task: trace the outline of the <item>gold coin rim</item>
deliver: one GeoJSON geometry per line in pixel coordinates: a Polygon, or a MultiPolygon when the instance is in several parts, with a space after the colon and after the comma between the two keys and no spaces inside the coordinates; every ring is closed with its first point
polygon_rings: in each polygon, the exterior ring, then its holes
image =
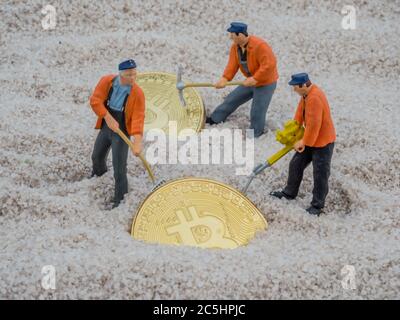
{"type": "MultiPolygon", "coordinates": [[[[197,92],[196,88],[192,88],[196,95],[199,99],[201,104],[201,112],[202,112],[201,116],[201,120],[198,126],[199,127],[194,130],[197,134],[198,133],[203,129],[205,128],[206,117],[206,113],[204,101],[202,97],[198,91],[197,92]]],[[[140,88],[140,83],[138,83],[139,77],[149,75],[160,75],[173,76],[175,79],[175,83],[177,78],[176,74],[166,72],[162,72],[151,71],[147,72],[141,72],[137,74],[137,78],[136,81],[140,88]]],[[[183,108],[187,108],[188,107],[180,106],[183,108]]],[[[176,84],[175,87],[176,89],[176,84]]]]}
{"type": "Polygon", "coordinates": [[[188,176],[183,178],[177,178],[169,181],[160,186],[147,195],[145,199],[141,203],[136,211],[136,213],[132,223],[131,230],[131,237],[135,239],[133,234],[139,211],[141,210],[145,203],[152,194],[157,191],[168,186],[169,185],[178,181],[189,180],[205,181],[212,182],[225,187],[245,197],[245,198],[256,211],[265,225],[264,232],[268,227],[268,223],[264,216],[254,203],[243,193],[240,191],[225,183],[216,180],[203,177],[196,177],[188,176]]]}

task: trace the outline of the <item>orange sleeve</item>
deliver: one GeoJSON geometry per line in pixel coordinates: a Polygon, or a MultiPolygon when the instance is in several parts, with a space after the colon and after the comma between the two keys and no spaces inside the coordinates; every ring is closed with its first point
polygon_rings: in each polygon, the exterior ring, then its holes
{"type": "Polygon", "coordinates": [[[318,138],[319,134],[322,124],[323,110],[323,106],[322,102],[319,97],[314,97],[308,101],[307,100],[305,115],[305,121],[306,125],[304,134],[303,141],[306,146],[313,146],[318,138]]]}
{"type": "Polygon", "coordinates": [[[257,47],[256,52],[257,59],[259,63],[259,67],[258,69],[253,76],[253,78],[257,81],[262,81],[268,77],[268,74],[272,68],[276,65],[276,59],[271,49],[266,44],[262,44],[257,47]]]}
{"type": "Polygon", "coordinates": [[[302,110],[303,104],[303,100],[304,99],[300,98],[300,101],[297,107],[296,114],[295,112],[294,120],[296,120],[301,126],[303,123],[303,117],[302,110]]]}
{"type": "Polygon", "coordinates": [[[100,80],[95,88],[93,93],[91,97],[90,98],[90,104],[93,110],[96,114],[98,117],[102,118],[106,115],[107,111],[106,107],[105,107],[104,103],[108,96],[108,93],[110,85],[110,80],[114,77],[112,76],[105,76],[100,79],[100,80]]]}
{"type": "Polygon", "coordinates": [[[131,125],[132,130],[131,131],[132,135],[134,135],[138,134],[143,135],[144,126],[145,110],[145,97],[143,92],[140,88],[137,92],[137,96],[136,97],[132,116],[131,125]]]}
{"type": "Polygon", "coordinates": [[[231,46],[228,63],[224,71],[223,76],[225,78],[229,81],[230,81],[233,79],[237,72],[239,68],[239,64],[236,58],[236,54],[235,50],[236,46],[234,45],[232,46],[231,46]]]}

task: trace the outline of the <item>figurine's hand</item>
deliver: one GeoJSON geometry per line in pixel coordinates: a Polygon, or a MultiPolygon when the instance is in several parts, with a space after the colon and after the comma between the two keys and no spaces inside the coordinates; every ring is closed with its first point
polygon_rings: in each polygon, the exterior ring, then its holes
{"type": "Polygon", "coordinates": [[[215,88],[220,89],[225,88],[226,85],[228,81],[226,78],[222,77],[215,85],[215,88]]]}
{"type": "Polygon", "coordinates": [[[244,86],[249,87],[254,86],[258,83],[257,82],[253,77],[248,77],[250,78],[246,78],[246,79],[243,83],[244,86]]]}
{"type": "Polygon", "coordinates": [[[133,149],[132,151],[134,156],[138,156],[142,151],[142,146],[141,137],[139,137],[135,136],[135,139],[133,145],[133,149]]]}
{"type": "Polygon", "coordinates": [[[300,140],[298,141],[294,144],[294,148],[297,152],[302,153],[305,149],[305,145],[303,141],[304,140],[300,140]]]}
{"type": "Polygon", "coordinates": [[[107,112],[106,116],[104,118],[108,127],[114,132],[116,132],[119,127],[119,123],[112,117],[110,113],[107,112]]]}

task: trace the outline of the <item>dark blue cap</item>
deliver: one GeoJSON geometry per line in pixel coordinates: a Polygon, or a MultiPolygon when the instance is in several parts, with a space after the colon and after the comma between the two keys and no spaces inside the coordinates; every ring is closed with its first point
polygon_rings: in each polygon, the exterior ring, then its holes
{"type": "Polygon", "coordinates": [[[232,33],[247,33],[247,25],[245,23],[237,22],[232,22],[230,27],[226,30],[229,32],[232,33]]]}
{"type": "Polygon", "coordinates": [[[129,59],[129,60],[124,61],[119,64],[119,70],[121,71],[123,70],[136,68],[136,64],[134,60],[133,59],[129,59]]]}
{"type": "Polygon", "coordinates": [[[308,82],[309,81],[309,77],[307,73],[298,73],[300,74],[295,74],[290,77],[292,78],[291,80],[288,84],[293,86],[296,85],[304,84],[308,82]]]}

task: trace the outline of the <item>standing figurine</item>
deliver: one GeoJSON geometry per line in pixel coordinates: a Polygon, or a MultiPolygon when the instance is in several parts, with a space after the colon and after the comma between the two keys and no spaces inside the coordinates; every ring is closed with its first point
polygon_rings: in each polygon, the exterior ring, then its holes
{"type": "Polygon", "coordinates": [[[115,187],[115,194],[111,204],[113,208],[117,207],[128,191],[127,168],[128,145],[123,140],[116,132],[118,128],[129,137],[134,136],[134,142],[133,155],[138,156],[142,149],[142,140],[144,124],[145,106],[145,97],[141,88],[135,83],[136,79],[136,64],[134,60],[130,59],[119,64],[119,75],[107,75],[101,78],[96,87],[90,99],[90,105],[98,117],[95,129],[101,129],[96,139],[92,155],[93,169],[92,176],[102,176],[107,170],[106,160],[111,146],[112,154],[112,162],[114,171],[115,187]]]}
{"type": "Polygon", "coordinates": [[[336,135],[334,125],[331,117],[329,104],[323,91],[309,80],[309,76],[305,73],[301,73],[293,75],[289,85],[293,86],[294,91],[301,96],[294,119],[300,124],[304,125],[305,129],[303,139],[299,141],[294,145],[294,149],[297,151],[290,162],[288,179],[286,187],[281,191],[274,191],[269,194],[280,199],[283,197],[290,200],[294,199],[297,196],[305,168],[312,162],[313,166],[314,187],[313,188],[313,198],[310,206],[307,210],[310,214],[319,216],[324,207],[329,188],[328,180],[330,175],[331,160],[333,152],[336,135]]]}
{"type": "Polygon", "coordinates": [[[232,80],[239,68],[246,78],[243,85],[236,88],[224,99],[223,103],[216,108],[209,118],[207,117],[206,122],[211,125],[222,122],[241,105],[253,98],[250,112],[251,124],[250,128],[254,130],[254,136],[259,138],[264,132],[267,111],[277,84],[278,77],[277,66],[277,60],[270,46],[263,40],[247,33],[247,25],[243,23],[233,22],[227,31],[230,33],[230,38],[233,43],[230,50],[229,60],[222,77],[215,85],[216,89],[224,88],[227,82],[232,80]]]}

